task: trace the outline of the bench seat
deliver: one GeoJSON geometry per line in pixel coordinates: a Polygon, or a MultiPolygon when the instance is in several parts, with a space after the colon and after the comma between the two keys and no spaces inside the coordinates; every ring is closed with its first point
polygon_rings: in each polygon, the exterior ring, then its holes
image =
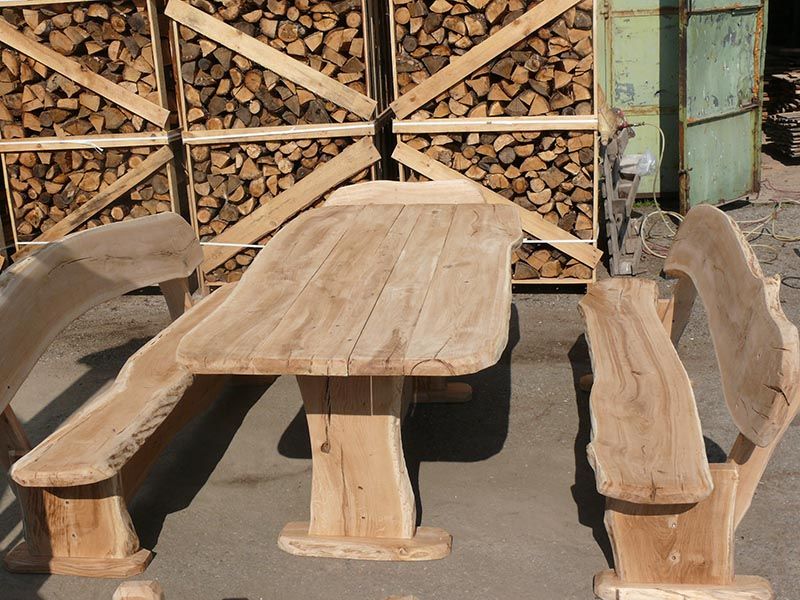
{"type": "Polygon", "coordinates": [[[698,502],[711,494],[713,486],[693,391],[687,374],[657,312],[658,291],[655,282],[647,280],[614,278],[593,285],[579,306],[585,320],[594,376],[590,406],[594,434],[587,450],[590,462],[595,471],[598,491],[607,497],[643,504],[682,504],[698,502]]]}
{"type": "MultiPolygon", "coordinates": [[[[110,388],[86,405],[12,467],[11,476],[17,484],[26,487],[66,487],[83,486],[101,482],[117,475],[141,449],[149,444],[150,437],[168,420],[181,399],[198,401],[203,395],[213,399],[214,395],[205,393],[216,383],[216,378],[196,378],[176,361],[176,347],[184,335],[221,304],[230,291],[227,286],[203,300],[152,339],[129,359],[110,388]]],[[[123,482],[126,488],[136,487],[137,477],[123,482]]],[[[194,414],[203,409],[196,406],[186,407],[194,414]]]]}

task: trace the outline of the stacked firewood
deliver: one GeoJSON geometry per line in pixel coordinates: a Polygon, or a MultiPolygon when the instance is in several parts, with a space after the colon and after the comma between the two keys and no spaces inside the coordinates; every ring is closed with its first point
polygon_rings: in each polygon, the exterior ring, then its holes
{"type": "MultiPolygon", "coordinates": [[[[545,132],[523,132],[519,133],[459,133],[408,135],[400,138],[410,146],[530,211],[534,211],[550,222],[578,238],[592,240],[594,223],[594,134],[590,132],[559,133],[545,132]]],[[[514,280],[525,280],[543,278],[572,278],[587,279],[591,277],[591,269],[549,246],[543,245],[526,245],[517,252],[514,268],[514,280]]],[[[420,178],[410,171],[407,179],[414,181],[420,178]]]]}
{"type": "MultiPolygon", "coordinates": [[[[133,148],[90,149],[9,153],[5,155],[13,218],[18,238],[22,241],[30,241],[49,229],[125,174],[142,163],[153,150],[152,146],[133,148]]],[[[112,203],[88,219],[79,229],[172,210],[173,206],[166,169],[162,168],[130,191],[126,196],[112,203]]]]}
{"type": "MultiPolygon", "coordinates": [[[[490,116],[589,115],[593,112],[593,85],[592,0],[584,0],[555,20],[486,64],[417,111],[411,118],[483,117],[490,116]]],[[[395,60],[397,95],[401,96],[446,66],[449,62],[484,41],[539,2],[535,0],[394,0],[395,60]]]]}
{"type": "MultiPolygon", "coordinates": [[[[289,189],[319,166],[337,155],[353,142],[347,138],[315,139],[237,144],[197,145],[188,148],[192,163],[193,195],[197,225],[201,241],[209,241],[262,205],[268,204],[272,198],[289,189]]],[[[238,280],[257,252],[256,248],[248,248],[205,275],[208,282],[225,282],[238,280]]],[[[365,170],[352,178],[351,183],[366,179],[370,171],[365,170]]],[[[258,243],[262,244],[272,236],[267,236],[258,243]]]]}
{"type": "MultiPolygon", "coordinates": [[[[309,123],[338,123],[360,119],[344,109],[180,24],[179,29],[181,71],[186,102],[186,123],[192,129],[224,129],[309,123]]],[[[191,0],[193,6],[220,19],[246,35],[254,38],[319,71],[330,78],[363,94],[367,94],[367,75],[363,11],[361,0],[239,0],[235,2],[216,0],[191,0]]]]}
{"type": "MultiPolygon", "coordinates": [[[[156,78],[152,36],[145,3],[133,0],[115,0],[103,2],[83,2],[4,8],[1,13],[3,19],[31,39],[82,65],[87,70],[100,75],[134,93],[157,104],[159,94],[156,78]]],[[[12,138],[142,132],[159,130],[157,126],[106,99],[93,90],[85,88],[15,49],[3,46],[0,57],[0,130],[4,139],[12,138]]]]}

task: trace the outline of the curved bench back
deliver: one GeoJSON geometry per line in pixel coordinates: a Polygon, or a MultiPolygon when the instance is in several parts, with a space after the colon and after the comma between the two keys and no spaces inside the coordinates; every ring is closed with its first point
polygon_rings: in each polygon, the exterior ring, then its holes
{"type": "Polygon", "coordinates": [[[779,278],[765,278],[755,255],[736,224],[723,212],[711,206],[699,206],[690,210],[679,230],[665,263],[664,270],[669,275],[692,281],[704,304],[719,366],[725,399],[734,421],[742,434],[757,446],[765,447],[772,443],[796,411],[798,403],[798,378],[800,374],[800,342],[797,329],[784,315],[779,302],[779,278]]]}
{"type": "Polygon", "coordinates": [[[8,405],[42,354],[53,340],[68,324],[94,306],[139,288],[189,276],[202,260],[202,251],[190,225],[177,214],[163,213],[158,215],[126,221],[75,233],[45,247],[11,267],[0,276],[0,371],[0,412],[8,405]]]}

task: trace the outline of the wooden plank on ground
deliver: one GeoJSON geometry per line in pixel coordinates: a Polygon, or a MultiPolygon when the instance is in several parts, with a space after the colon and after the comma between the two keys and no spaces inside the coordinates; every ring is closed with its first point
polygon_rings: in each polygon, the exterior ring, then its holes
{"type": "Polygon", "coordinates": [[[612,278],[593,285],[578,306],[585,320],[594,376],[590,402],[593,433],[587,453],[596,475],[598,491],[607,497],[640,504],[685,504],[699,502],[711,494],[713,486],[701,427],[691,383],[657,311],[658,290],[654,281],[628,278],[612,278]]]}
{"type": "MultiPolygon", "coordinates": [[[[363,138],[329,161],[317,168],[290,188],[272,199],[266,204],[260,207],[212,240],[217,243],[248,244],[254,243],[279,227],[285,222],[310,205],[331,189],[379,160],[380,154],[370,138],[363,138]]],[[[202,265],[203,272],[209,272],[242,249],[228,246],[205,246],[205,259],[202,265]]]]}
{"type": "MultiPolygon", "coordinates": [[[[173,158],[173,152],[169,147],[165,146],[152,154],[140,164],[115,181],[78,208],[67,215],[55,225],[37,237],[35,241],[40,242],[54,241],[63,237],[68,234],[98,212],[122,196],[137,184],[145,180],[173,158]]],[[[14,255],[15,260],[22,258],[35,250],[36,246],[25,246],[14,255]]]]}
{"type": "Polygon", "coordinates": [[[404,119],[416,110],[478,69],[504,51],[510,48],[578,3],[581,0],[548,0],[538,4],[513,21],[461,56],[452,59],[448,65],[410,91],[391,103],[390,107],[398,119],[404,119]]]}
{"type": "Polygon", "coordinates": [[[219,43],[281,76],[331,101],[364,119],[371,119],[378,102],[363,94],[325,75],[313,68],[213,17],[181,0],[170,0],[166,9],[166,15],[176,21],[212,40],[219,43]]]}
{"type": "MultiPolygon", "coordinates": [[[[556,225],[544,220],[538,213],[527,210],[500,195],[482,186],[482,192],[490,203],[512,205],[518,209],[519,215],[523,230],[537,238],[544,241],[553,240],[562,240],[549,242],[555,248],[588,266],[594,268],[602,256],[602,252],[596,248],[588,241],[581,240],[556,225]],[[564,244],[563,240],[570,240],[564,244]]],[[[472,181],[469,177],[448,167],[402,142],[398,142],[392,156],[397,161],[431,179],[436,180],[462,179],[472,181]]]]}
{"type": "Polygon", "coordinates": [[[79,63],[28,37],[11,25],[4,19],[0,17],[0,42],[30,57],[88,89],[125,108],[154,124],[164,127],[169,117],[170,111],[128,90],[104,77],[93,72],[79,63]]]}

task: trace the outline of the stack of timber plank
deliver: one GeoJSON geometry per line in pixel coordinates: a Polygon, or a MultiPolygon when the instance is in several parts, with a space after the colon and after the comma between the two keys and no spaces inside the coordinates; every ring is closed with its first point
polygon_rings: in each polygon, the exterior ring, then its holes
{"type": "Polygon", "coordinates": [[[371,32],[363,0],[244,0],[232,3],[222,0],[170,0],[165,14],[173,20],[173,44],[177,48],[180,112],[190,185],[190,215],[204,248],[203,279],[211,286],[239,279],[261,246],[287,221],[322,202],[334,187],[370,178],[370,167],[381,158],[373,143],[376,104],[372,92],[371,32]]]}
{"type": "Polygon", "coordinates": [[[514,256],[513,278],[516,283],[587,283],[593,281],[600,253],[597,249],[597,93],[594,72],[595,40],[595,9],[592,0],[389,0],[392,20],[395,99],[390,105],[398,120],[392,126],[399,139],[393,156],[402,166],[402,177],[408,180],[467,178],[481,183],[488,201],[517,204],[528,241],[514,256]]]}
{"type": "Polygon", "coordinates": [[[800,111],[796,111],[769,115],[765,127],[765,131],[777,151],[783,156],[790,159],[800,159],[800,111]]]}
{"type": "Polygon", "coordinates": [[[4,3],[0,17],[0,150],[17,259],[37,249],[36,243],[53,241],[73,231],[102,224],[179,209],[180,187],[170,140],[174,139],[175,116],[169,105],[170,56],[164,49],[155,0],[115,0],[99,2],[64,2],[20,0],[4,3]]]}

